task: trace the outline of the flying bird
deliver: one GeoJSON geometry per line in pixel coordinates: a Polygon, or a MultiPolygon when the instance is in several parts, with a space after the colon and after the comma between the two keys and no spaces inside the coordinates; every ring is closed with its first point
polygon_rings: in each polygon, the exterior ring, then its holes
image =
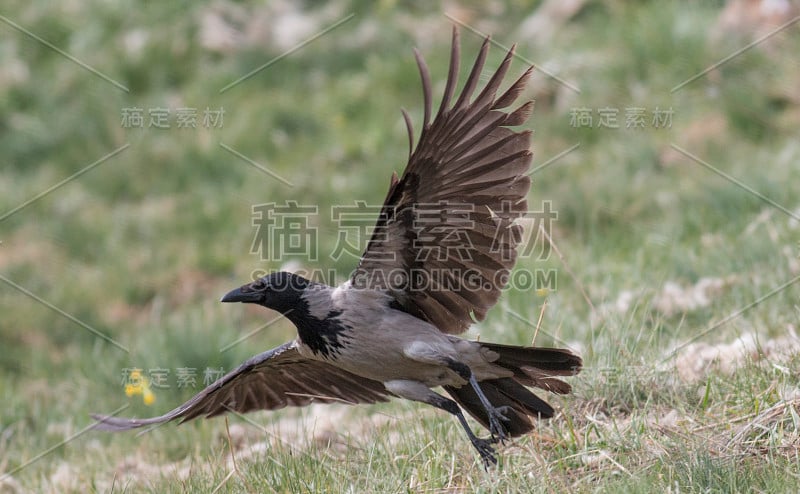
{"type": "Polygon", "coordinates": [[[533,387],[560,394],[570,393],[570,385],[558,378],[579,373],[582,358],[567,349],[526,347],[465,340],[455,335],[466,331],[473,322],[483,320],[507,284],[510,269],[514,266],[523,228],[514,221],[526,214],[529,179],[531,131],[511,130],[527,121],[533,108],[532,100],[508,111],[524,89],[532,67],[498,96],[498,91],[512,61],[514,46],[476,97],[490,42],[486,37],[460,95],[456,96],[460,58],[459,32],[454,27],[449,71],[438,113],[432,119],[432,89],[429,70],[419,52],[414,51],[422,82],[424,106],[423,127],[416,148],[411,117],[403,111],[409,138],[409,160],[402,176],[392,175],[387,196],[363,256],[349,279],[335,288],[288,272],[275,272],[227,293],[220,301],[256,304],[280,312],[296,326],[298,338],[251,358],[171,412],[154,418],[134,419],[95,415],[97,429],[120,431],[177,420],[183,422],[195,418],[322,403],[376,403],[397,397],[429,404],[455,415],[487,468],[497,462],[494,444],[532,431],[535,419],[552,417],[555,409],[528,389],[533,387]],[[490,431],[490,438],[479,438],[470,428],[462,409],[490,431]],[[440,386],[449,397],[432,390],[440,386]]]}

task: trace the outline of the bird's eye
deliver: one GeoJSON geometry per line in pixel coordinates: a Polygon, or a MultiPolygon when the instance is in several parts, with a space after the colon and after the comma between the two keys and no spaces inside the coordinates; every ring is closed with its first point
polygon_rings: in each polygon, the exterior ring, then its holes
{"type": "Polygon", "coordinates": [[[266,285],[263,280],[258,280],[250,285],[251,289],[255,291],[260,291],[265,289],[266,285]]]}

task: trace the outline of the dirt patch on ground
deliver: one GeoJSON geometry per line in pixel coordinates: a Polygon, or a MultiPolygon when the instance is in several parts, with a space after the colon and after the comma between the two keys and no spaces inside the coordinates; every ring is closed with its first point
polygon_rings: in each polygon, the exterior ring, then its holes
{"type": "Polygon", "coordinates": [[[672,365],[677,375],[682,381],[691,383],[700,381],[710,372],[714,371],[730,374],[739,367],[749,362],[768,362],[774,364],[780,364],[789,360],[800,352],[800,341],[794,327],[790,326],[786,335],[769,339],[760,339],[756,333],[747,333],[730,342],[712,344],[699,342],[688,345],[677,353],[672,365]]]}
{"type": "Polygon", "coordinates": [[[637,290],[625,290],[619,293],[615,301],[602,304],[592,315],[594,322],[598,323],[605,320],[612,315],[622,315],[626,314],[639,304],[649,303],[652,308],[660,314],[667,317],[690,312],[710,306],[717,299],[723,295],[728,288],[738,281],[734,275],[722,278],[718,277],[703,277],[693,284],[675,281],[666,281],[660,289],[655,291],[649,289],[637,290]]]}

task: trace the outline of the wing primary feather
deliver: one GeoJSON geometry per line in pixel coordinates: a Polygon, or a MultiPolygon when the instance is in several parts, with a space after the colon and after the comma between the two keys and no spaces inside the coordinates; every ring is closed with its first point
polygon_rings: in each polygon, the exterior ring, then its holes
{"type": "Polygon", "coordinates": [[[490,80],[478,96],[473,104],[476,107],[480,107],[484,104],[484,100],[488,98],[493,101],[496,93],[506,74],[511,64],[512,58],[516,49],[516,43],[510,49],[490,80]]]}
{"type": "Polygon", "coordinates": [[[482,70],[488,53],[489,45],[491,38],[487,36],[484,41],[463,90],[455,106],[456,108],[460,108],[464,105],[467,105],[479,81],[480,75],[482,70]]]}
{"type": "Polygon", "coordinates": [[[528,101],[515,110],[509,115],[503,125],[509,127],[514,126],[518,126],[524,124],[529,118],[533,111],[534,103],[533,101],[528,101]]]}
{"type": "Polygon", "coordinates": [[[474,116],[459,132],[454,134],[451,145],[446,148],[451,155],[453,159],[458,159],[473,146],[475,142],[479,142],[496,128],[500,126],[500,122],[504,121],[507,117],[506,113],[499,113],[496,115],[488,115],[492,119],[479,131],[473,134],[470,139],[464,139],[470,132],[474,130],[475,125],[485,116],[479,113],[474,116]]]}
{"type": "Polygon", "coordinates": [[[410,116],[405,109],[401,109],[401,111],[405,124],[408,136],[409,146],[409,157],[412,155],[414,146],[413,124],[410,116]]]}
{"type": "Polygon", "coordinates": [[[505,92],[495,103],[491,109],[496,110],[502,109],[513,103],[524,89],[530,76],[535,67],[531,65],[505,92]]]}
{"type": "MultiPolygon", "coordinates": [[[[476,163],[478,163],[486,157],[507,145],[511,142],[529,139],[531,131],[524,131],[521,133],[511,133],[484,148],[466,156],[459,158],[453,162],[452,166],[454,174],[464,171],[465,168],[469,168],[476,163]]],[[[486,166],[484,163],[482,166],[486,166]]]]}
{"type": "Polygon", "coordinates": [[[460,63],[460,39],[459,31],[454,24],[452,35],[452,42],[451,57],[446,85],[443,97],[438,112],[437,118],[447,112],[449,108],[450,101],[455,90],[457,82],[460,63]]]}
{"type": "Polygon", "coordinates": [[[423,87],[424,111],[423,132],[429,126],[432,106],[432,93],[430,75],[428,67],[419,51],[414,48],[414,55],[418,66],[423,87]]]}

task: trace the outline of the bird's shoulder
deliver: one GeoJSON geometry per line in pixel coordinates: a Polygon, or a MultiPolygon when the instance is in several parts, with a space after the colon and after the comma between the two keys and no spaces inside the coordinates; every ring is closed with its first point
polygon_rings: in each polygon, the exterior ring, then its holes
{"type": "Polygon", "coordinates": [[[370,288],[361,288],[354,286],[349,279],[331,291],[331,300],[332,306],[339,310],[372,311],[384,311],[390,308],[394,304],[395,299],[388,291],[370,288]]]}

